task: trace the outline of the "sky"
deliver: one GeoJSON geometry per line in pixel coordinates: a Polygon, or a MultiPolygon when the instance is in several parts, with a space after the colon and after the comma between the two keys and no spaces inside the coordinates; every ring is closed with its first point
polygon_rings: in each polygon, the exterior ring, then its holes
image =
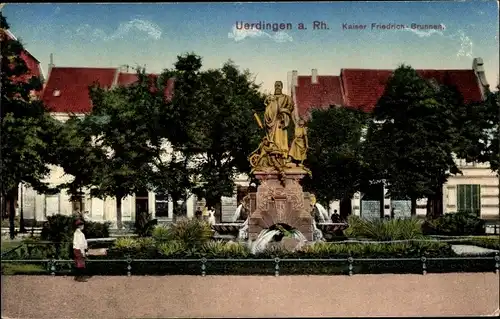
{"type": "Polygon", "coordinates": [[[418,69],[470,69],[474,57],[483,58],[487,79],[492,87],[497,86],[499,69],[498,38],[498,5],[496,0],[482,1],[475,0],[458,2],[352,2],[262,3],[94,4],[7,4],[2,9],[14,35],[21,39],[26,48],[40,61],[45,75],[51,52],[56,66],[77,67],[117,67],[121,65],[146,66],[147,71],[155,73],[173,67],[178,55],[193,51],[202,57],[204,68],[218,68],[231,58],[241,69],[249,69],[264,91],[270,91],[275,80],[287,81],[287,74],[296,69],[300,75],[311,75],[311,69],[317,69],[319,75],[339,75],[342,68],[392,69],[403,63],[418,69]],[[258,29],[258,21],[265,25],[282,24],[280,30],[258,29]],[[412,25],[433,25],[433,29],[415,29],[412,25]],[[401,25],[400,29],[387,29],[382,27],[390,24],[401,25]],[[362,26],[355,29],[350,29],[349,25],[362,26]]]}

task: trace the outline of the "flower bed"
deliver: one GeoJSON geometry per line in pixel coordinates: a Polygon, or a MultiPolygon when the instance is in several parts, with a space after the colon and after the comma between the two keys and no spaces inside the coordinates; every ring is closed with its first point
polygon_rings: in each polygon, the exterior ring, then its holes
{"type": "MultiPolygon", "coordinates": [[[[275,245],[254,255],[246,244],[211,240],[211,230],[208,224],[195,220],[183,221],[168,227],[155,227],[151,237],[136,238],[128,237],[118,238],[112,243],[105,256],[89,256],[88,267],[91,274],[98,275],[173,275],[228,274],[251,275],[295,274],[337,274],[362,273],[421,273],[424,269],[435,272],[478,271],[493,271],[495,267],[494,252],[482,258],[457,258],[449,242],[429,241],[415,241],[424,238],[418,231],[420,224],[413,220],[407,221],[395,221],[386,224],[382,223],[372,225],[361,222],[351,231],[361,237],[396,240],[409,240],[405,242],[384,242],[380,243],[360,242],[317,242],[306,245],[295,251],[290,251],[275,245]]],[[[35,241],[26,241],[26,246],[3,259],[19,260],[28,259],[39,262],[45,270],[59,274],[69,274],[73,268],[69,249],[55,249],[52,245],[43,244],[37,245],[35,241]]],[[[494,239],[480,237],[471,239],[489,245],[495,244],[494,239]]],[[[27,269],[21,269],[17,272],[11,270],[7,273],[24,273],[27,269]]],[[[2,271],[6,268],[2,262],[2,271]]]]}

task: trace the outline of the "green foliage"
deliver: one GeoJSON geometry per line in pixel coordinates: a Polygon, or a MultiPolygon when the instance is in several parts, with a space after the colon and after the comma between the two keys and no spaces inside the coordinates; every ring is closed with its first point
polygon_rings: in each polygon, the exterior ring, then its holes
{"type": "Polygon", "coordinates": [[[202,246],[200,250],[202,254],[208,258],[246,258],[250,256],[250,250],[248,246],[233,242],[211,241],[202,246]]]}
{"type": "Polygon", "coordinates": [[[354,243],[340,244],[319,242],[311,245],[305,246],[302,250],[307,257],[314,258],[325,258],[334,257],[339,258],[349,256],[361,258],[378,258],[391,257],[395,258],[412,257],[419,257],[423,255],[431,256],[435,257],[440,256],[444,257],[453,255],[450,245],[445,243],[433,242],[420,242],[398,243],[368,244],[354,243]]]}
{"type": "Polygon", "coordinates": [[[449,90],[422,79],[415,70],[408,66],[402,65],[394,71],[393,76],[389,79],[384,93],[378,102],[374,112],[374,119],[384,122],[380,124],[372,123],[368,130],[365,152],[365,158],[374,171],[378,171],[387,182],[387,187],[391,197],[406,198],[412,199],[429,198],[428,214],[439,215],[442,210],[442,204],[437,203],[442,200],[442,185],[446,182],[449,175],[459,173],[452,155],[457,137],[460,133],[457,127],[457,115],[453,105],[456,101],[450,97],[449,90]]]}
{"type": "Polygon", "coordinates": [[[450,92],[450,95],[454,96],[457,101],[454,106],[457,111],[457,128],[460,133],[456,141],[454,150],[458,158],[464,159],[468,162],[489,162],[490,166],[493,171],[498,171],[500,154],[499,147],[499,124],[498,111],[500,108],[500,98],[499,91],[493,92],[488,92],[485,101],[481,103],[464,104],[463,99],[455,97],[458,95],[455,90],[450,92]]]}
{"type": "MultiPolygon", "coordinates": [[[[118,87],[108,90],[95,85],[90,88],[90,95],[93,107],[92,112],[85,120],[85,126],[89,128],[92,136],[97,136],[95,143],[107,153],[106,159],[94,168],[94,177],[91,182],[93,195],[101,198],[110,196],[120,199],[128,195],[151,189],[151,180],[154,173],[154,165],[150,165],[161,155],[161,138],[154,132],[157,128],[159,101],[151,97],[152,82],[142,69],[137,71],[138,81],[126,87],[118,87]]],[[[117,200],[117,227],[122,228],[120,200],[117,200]]]]}
{"type": "MultiPolygon", "coordinates": [[[[10,39],[4,33],[10,28],[4,16],[0,12],[0,19],[2,24],[1,37],[1,59],[0,64],[1,76],[0,129],[1,133],[0,138],[0,177],[1,183],[0,194],[12,202],[17,198],[18,184],[24,183],[38,191],[48,193],[54,191],[43,181],[50,171],[47,164],[57,164],[57,157],[53,152],[58,129],[58,122],[49,115],[41,101],[33,98],[31,94],[41,89],[42,85],[39,78],[32,76],[21,54],[24,50],[23,46],[18,40],[10,39]]],[[[9,210],[11,218],[10,227],[11,239],[14,235],[14,221],[15,209],[14,205],[10,205],[9,210]]]]}
{"type": "Polygon", "coordinates": [[[458,212],[456,213],[449,213],[433,220],[427,220],[423,226],[424,231],[426,234],[454,236],[469,235],[481,235],[485,234],[485,221],[479,218],[477,215],[470,212],[458,212]]]}
{"type": "Polygon", "coordinates": [[[4,275],[32,275],[36,274],[40,275],[44,275],[47,273],[47,269],[42,266],[43,265],[31,264],[17,264],[9,263],[7,264],[2,264],[1,267],[1,274],[4,275]]]}
{"type": "Polygon", "coordinates": [[[106,159],[106,155],[104,150],[93,143],[93,133],[90,126],[85,122],[89,120],[80,118],[76,116],[71,116],[68,120],[64,122],[58,136],[57,150],[59,166],[63,168],[65,173],[75,178],[70,182],[59,185],[59,189],[64,189],[76,199],[78,196],[82,195],[82,189],[93,185],[93,181],[99,172],[98,169],[106,159]]]}
{"type": "Polygon", "coordinates": [[[257,146],[261,135],[261,131],[256,124],[253,115],[253,111],[261,111],[264,107],[262,94],[258,92],[258,87],[251,78],[249,71],[240,72],[232,62],[228,62],[220,69],[201,71],[202,62],[200,57],[193,54],[186,54],[178,57],[174,70],[166,70],[163,76],[165,79],[175,74],[175,91],[172,99],[166,106],[164,115],[168,124],[167,137],[175,149],[182,151],[183,157],[192,160],[192,166],[195,184],[192,191],[200,198],[205,198],[208,205],[213,206],[220,202],[221,196],[230,196],[234,188],[234,176],[238,171],[248,172],[250,168],[247,157],[257,146]]]}
{"type": "Polygon", "coordinates": [[[379,241],[404,240],[415,239],[422,238],[422,222],[416,219],[409,219],[373,220],[373,221],[364,219],[357,216],[350,216],[348,220],[349,227],[344,232],[345,235],[349,237],[358,237],[371,239],[379,241]]]}
{"type": "Polygon", "coordinates": [[[136,217],[135,225],[134,229],[136,234],[140,237],[142,237],[151,236],[155,227],[157,224],[157,219],[152,219],[152,214],[147,212],[139,212],[136,217]]]}
{"type": "Polygon", "coordinates": [[[168,241],[170,238],[169,232],[169,228],[164,226],[156,226],[153,231],[152,234],[152,236],[156,242],[161,243],[168,241]]]}
{"type": "Polygon", "coordinates": [[[186,249],[196,249],[201,247],[211,239],[213,232],[210,226],[207,222],[196,219],[189,220],[182,220],[175,223],[169,226],[167,233],[169,240],[179,241],[185,244],[186,249]]]}
{"type": "Polygon", "coordinates": [[[368,178],[364,172],[361,149],[362,143],[362,131],[367,121],[367,115],[358,110],[333,107],[328,109],[314,109],[311,114],[311,119],[308,124],[309,147],[308,156],[306,165],[311,169],[312,175],[304,180],[304,187],[316,195],[317,200],[327,202],[349,198],[360,188],[361,181],[368,178]]]}
{"type": "Polygon", "coordinates": [[[139,249],[140,247],[140,243],[137,239],[130,237],[120,237],[115,240],[113,247],[114,248],[121,250],[132,250],[139,249]]]}
{"type": "Polygon", "coordinates": [[[162,257],[171,257],[180,256],[184,253],[187,248],[186,244],[181,241],[177,241],[173,240],[175,241],[171,241],[160,243],[158,246],[158,251],[162,257]]]}
{"type": "Polygon", "coordinates": [[[481,237],[471,238],[470,243],[470,244],[490,249],[494,249],[500,251],[500,237],[498,236],[490,236],[486,237],[481,237]]]}
{"type": "MultiPolygon", "coordinates": [[[[72,242],[73,235],[75,228],[74,224],[75,220],[72,216],[68,216],[57,214],[58,215],[47,216],[47,220],[42,227],[41,238],[43,240],[48,240],[54,242],[72,242]]],[[[84,227],[83,231],[87,239],[94,238],[105,238],[109,237],[109,231],[110,223],[102,223],[86,221],[84,227]]]]}

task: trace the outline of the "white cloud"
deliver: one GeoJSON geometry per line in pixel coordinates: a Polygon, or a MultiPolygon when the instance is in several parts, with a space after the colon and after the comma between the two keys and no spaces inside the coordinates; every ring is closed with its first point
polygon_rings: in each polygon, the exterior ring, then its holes
{"type": "Polygon", "coordinates": [[[460,49],[458,53],[457,52],[457,57],[462,57],[460,56],[469,57],[473,57],[473,43],[471,39],[461,30],[458,30],[458,35],[460,39],[460,49]]]}
{"type": "MultiPolygon", "coordinates": [[[[463,30],[459,30],[453,34],[447,34],[443,31],[434,29],[426,30],[421,30],[409,28],[405,28],[404,31],[408,31],[413,33],[419,37],[423,38],[424,37],[429,37],[433,35],[446,37],[451,39],[458,40],[459,45],[459,49],[455,56],[459,57],[469,57],[469,58],[473,57],[473,43],[471,39],[467,36],[463,30]]],[[[446,26],[443,24],[443,30],[446,30],[446,26]]]]}
{"type": "Polygon", "coordinates": [[[414,29],[410,28],[406,28],[403,30],[411,32],[415,34],[419,37],[428,37],[434,35],[432,34],[443,35],[443,32],[439,30],[434,29],[424,30],[414,29]]]}
{"type": "Polygon", "coordinates": [[[138,31],[142,34],[147,38],[155,40],[160,40],[162,33],[162,29],[156,24],[150,21],[141,19],[133,19],[123,23],[121,23],[115,31],[108,33],[98,28],[94,28],[88,24],[84,24],[77,28],[75,34],[84,37],[88,37],[92,40],[99,40],[108,41],[118,39],[122,39],[129,34],[134,31],[138,31]]]}
{"type": "Polygon", "coordinates": [[[240,30],[233,26],[232,31],[228,33],[228,38],[233,39],[237,42],[241,41],[247,38],[259,38],[261,37],[268,38],[278,43],[291,42],[294,40],[290,35],[283,31],[281,31],[270,33],[265,32],[261,30],[253,29],[247,29],[249,30],[242,29],[240,30]]]}

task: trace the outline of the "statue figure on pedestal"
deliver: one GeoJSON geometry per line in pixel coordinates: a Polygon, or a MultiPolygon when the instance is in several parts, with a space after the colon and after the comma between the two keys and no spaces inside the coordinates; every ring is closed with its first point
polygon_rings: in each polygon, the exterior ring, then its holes
{"type": "MultiPolygon", "coordinates": [[[[292,99],[289,95],[283,94],[283,83],[280,81],[275,81],[275,93],[268,96],[265,101],[264,125],[257,114],[253,114],[259,126],[267,131],[258,149],[250,155],[249,160],[252,167],[252,172],[256,170],[268,170],[270,169],[279,173],[280,179],[284,180],[286,168],[297,167],[292,161],[298,162],[299,166],[303,166],[308,146],[305,124],[304,120],[295,121],[295,137],[290,148],[288,142],[288,129],[293,120],[294,105],[292,99]]],[[[309,172],[307,169],[303,169],[309,172]]]]}
{"type": "Polygon", "coordinates": [[[306,127],[305,126],[305,121],[302,119],[300,119],[297,126],[295,128],[295,135],[290,148],[289,155],[292,161],[295,161],[299,163],[299,166],[303,166],[303,163],[307,156],[308,143],[306,127]]]}

